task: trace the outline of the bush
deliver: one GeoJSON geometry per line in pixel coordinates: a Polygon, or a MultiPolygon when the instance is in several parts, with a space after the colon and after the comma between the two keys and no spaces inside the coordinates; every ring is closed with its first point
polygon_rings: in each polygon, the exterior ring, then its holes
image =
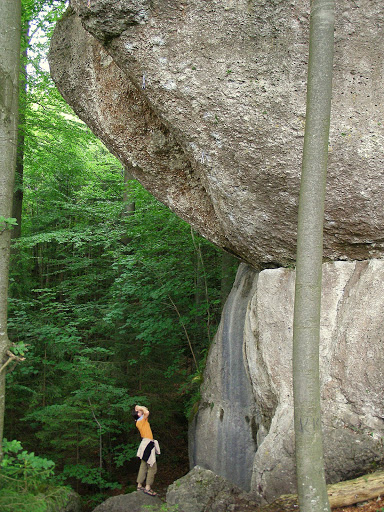
{"type": "Polygon", "coordinates": [[[56,487],[53,480],[55,463],[50,460],[37,456],[32,452],[28,452],[23,449],[21,443],[15,440],[11,441],[4,439],[3,444],[4,457],[0,465],[0,512],[50,512],[55,510],[66,503],[70,489],[65,487],[56,487]]]}

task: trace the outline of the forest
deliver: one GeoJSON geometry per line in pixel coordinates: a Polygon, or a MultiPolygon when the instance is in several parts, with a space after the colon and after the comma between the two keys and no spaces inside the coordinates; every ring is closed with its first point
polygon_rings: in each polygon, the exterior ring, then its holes
{"type": "Polygon", "coordinates": [[[139,438],[131,414],[135,403],[145,404],[151,411],[151,425],[162,444],[162,466],[165,479],[173,480],[188,471],[187,438],[188,421],[197,403],[206,355],[216,330],[221,310],[234,278],[238,262],[200,236],[145,190],[77,117],[61,97],[50,77],[46,59],[50,36],[55,22],[66,8],[65,2],[52,0],[22,0],[22,70],[20,78],[18,161],[14,202],[9,294],[8,329],[12,353],[18,357],[7,371],[3,469],[0,475],[0,510],[43,511],[45,505],[38,497],[43,480],[70,486],[83,496],[84,504],[91,508],[116,489],[126,489],[135,484],[128,476],[137,469],[134,463],[139,438]],[[20,487],[24,493],[20,503],[20,487]]]}

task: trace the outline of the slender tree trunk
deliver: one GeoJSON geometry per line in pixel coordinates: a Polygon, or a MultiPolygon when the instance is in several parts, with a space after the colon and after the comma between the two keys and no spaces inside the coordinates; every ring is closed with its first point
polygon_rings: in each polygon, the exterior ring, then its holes
{"type": "Polygon", "coordinates": [[[25,132],[27,92],[27,46],[29,42],[29,23],[28,21],[23,31],[25,48],[23,51],[22,56],[20,79],[19,87],[20,87],[19,105],[18,112],[18,125],[19,123],[18,135],[16,165],[15,187],[13,199],[12,217],[17,219],[17,226],[15,226],[11,233],[11,238],[19,238],[21,234],[22,212],[23,194],[24,155],[25,141],[25,132]]]}
{"type": "Polygon", "coordinates": [[[293,345],[293,372],[297,478],[300,510],[304,512],[321,512],[330,510],[325,481],[321,421],[319,366],[320,314],[323,243],[323,223],[331,102],[334,29],[334,2],[330,0],[311,0],[311,15],[306,118],[303,159],[299,205],[296,276],[293,345]]]}
{"type": "Polygon", "coordinates": [[[43,374],[42,393],[42,407],[45,407],[46,405],[46,383],[47,363],[47,345],[45,342],[44,349],[43,369],[43,374]]]}
{"type": "MultiPolygon", "coordinates": [[[[191,234],[192,240],[195,250],[196,259],[195,274],[195,304],[197,313],[195,319],[196,326],[195,333],[195,343],[200,344],[203,337],[203,328],[204,326],[207,334],[208,343],[210,342],[211,336],[211,319],[209,303],[208,286],[205,268],[203,251],[200,243],[196,242],[192,226],[191,228],[191,234]],[[204,315],[201,307],[204,301],[206,305],[206,311],[204,315]]],[[[192,356],[196,365],[196,362],[194,355],[192,356]]]]}
{"type": "MultiPolygon", "coordinates": [[[[16,158],[18,115],[18,95],[20,60],[21,23],[21,0],[3,0],[0,21],[0,156],[0,215],[6,219],[11,218],[16,158]]],[[[4,223],[0,223],[0,367],[5,363],[10,342],[7,333],[7,313],[8,283],[10,248],[10,230],[4,227],[4,223]]],[[[5,394],[5,370],[0,372],[0,461],[2,457],[2,443],[4,424],[5,394]]]]}
{"type": "MultiPolygon", "coordinates": [[[[79,465],[80,463],[80,450],[79,443],[80,439],[79,432],[79,425],[77,422],[76,427],[76,465],[79,465]]],[[[79,492],[79,479],[76,479],[76,490],[78,494],[79,492]]]]}
{"type": "Polygon", "coordinates": [[[201,249],[200,245],[195,244],[194,240],[195,250],[195,294],[194,292],[196,310],[195,321],[196,327],[194,331],[194,344],[200,344],[203,337],[203,328],[205,328],[203,315],[201,313],[204,300],[203,292],[204,288],[204,279],[202,265],[202,260],[201,249]]]}
{"type": "Polygon", "coordinates": [[[124,216],[129,216],[134,214],[135,212],[135,202],[134,202],[130,200],[130,196],[128,188],[129,182],[135,180],[130,168],[127,165],[124,169],[124,186],[123,201],[125,204],[125,211],[124,216]]]}

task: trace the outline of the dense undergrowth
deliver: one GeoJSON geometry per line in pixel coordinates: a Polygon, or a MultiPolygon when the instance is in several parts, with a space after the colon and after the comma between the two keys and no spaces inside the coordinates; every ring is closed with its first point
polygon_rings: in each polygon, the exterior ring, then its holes
{"type": "Polygon", "coordinates": [[[0,512],[48,512],[66,504],[70,490],[68,487],[60,486],[58,482],[54,480],[54,462],[44,458],[36,456],[33,452],[28,452],[22,448],[21,442],[15,441],[8,441],[4,438],[3,443],[4,456],[0,466],[0,512]]]}

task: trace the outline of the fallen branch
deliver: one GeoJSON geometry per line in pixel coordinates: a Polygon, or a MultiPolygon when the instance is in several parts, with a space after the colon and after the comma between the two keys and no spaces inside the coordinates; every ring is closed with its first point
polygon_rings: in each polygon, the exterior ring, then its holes
{"type": "Polygon", "coordinates": [[[25,360],[25,357],[21,357],[14,354],[9,350],[7,350],[6,354],[8,357],[7,361],[1,366],[0,370],[0,374],[10,363],[14,361],[16,362],[20,362],[25,360]]]}
{"type": "Polygon", "coordinates": [[[330,485],[327,488],[330,504],[332,508],[334,508],[351,505],[375,498],[381,495],[384,495],[384,471],[378,471],[352,480],[330,485]]]}
{"type": "MultiPolygon", "coordinates": [[[[376,498],[384,494],[384,471],[377,471],[352,480],[327,485],[327,491],[331,508],[333,509],[352,505],[376,498]]],[[[290,512],[299,511],[297,495],[290,494],[282,496],[269,505],[261,507],[258,512],[290,512]]]]}

